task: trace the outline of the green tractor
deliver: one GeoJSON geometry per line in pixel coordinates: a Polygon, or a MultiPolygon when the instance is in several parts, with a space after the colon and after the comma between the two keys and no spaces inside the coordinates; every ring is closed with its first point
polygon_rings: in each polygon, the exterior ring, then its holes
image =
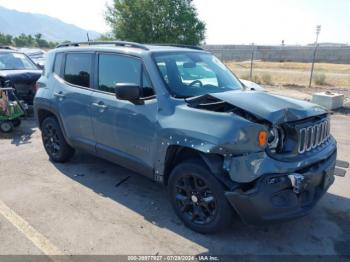
{"type": "Polygon", "coordinates": [[[20,126],[21,122],[21,117],[25,116],[26,109],[24,104],[20,101],[18,99],[15,93],[15,89],[11,87],[7,82],[3,88],[0,87],[0,131],[4,133],[9,133],[13,131],[15,127],[20,126]]]}

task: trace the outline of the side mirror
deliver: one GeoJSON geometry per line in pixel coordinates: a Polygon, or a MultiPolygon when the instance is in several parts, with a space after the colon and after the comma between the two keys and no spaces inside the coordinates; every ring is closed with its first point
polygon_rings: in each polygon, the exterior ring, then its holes
{"type": "Polygon", "coordinates": [[[40,64],[41,63],[36,63],[36,66],[41,70],[45,69],[44,68],[44,65],[40,64]]]}
{"type": "Polygon", "coordinates": [[[130,101],[131,102],[136,104],[139,103],[141,96],[141,90],[139,85],[127,83],[118,83],[115,88],[115,92],[117,99],[130,101]]]}

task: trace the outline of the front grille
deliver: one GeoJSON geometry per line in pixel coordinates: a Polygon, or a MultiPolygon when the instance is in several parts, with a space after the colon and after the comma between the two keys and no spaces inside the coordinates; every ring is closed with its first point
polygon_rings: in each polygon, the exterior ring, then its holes
{"type": "Polygon", "coordinates": [[[315,149],[323,144],[329,139],[330,135],[330,122],[328,118],[316,124],[301,128],[298,133],[298,153],[301,154],[308,152],[314,149],[315,149]]]}

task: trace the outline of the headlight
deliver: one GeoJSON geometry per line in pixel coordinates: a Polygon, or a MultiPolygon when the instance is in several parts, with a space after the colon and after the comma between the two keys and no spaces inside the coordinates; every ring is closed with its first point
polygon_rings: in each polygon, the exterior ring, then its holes
{"type": "Polygon", "coordinates": [[[274,127],[270,130],[267,141],[267,146],[268,144],[269,149],[275,149],[283,147],[281,145],[283,141],[283,132],[282,128],[276,127],[274,127]]]}

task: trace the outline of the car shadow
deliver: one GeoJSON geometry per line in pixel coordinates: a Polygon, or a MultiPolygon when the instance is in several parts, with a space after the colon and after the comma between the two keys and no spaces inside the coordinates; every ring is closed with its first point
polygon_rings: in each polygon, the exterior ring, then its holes
{"type": "Polygon", "coordinates": [[[30,118],[25,118],[27,119],[22,119],[22,124],[18,127],[14,128],[13,132],[9,133],[2,133],[0,130],[0,139],[6,139],[11,140],[11,144],[15,145],[16,146],[20,146],[26,144],[30,144],[31,142],[32,136],[35,131],[36,126],[37,127],[35,122],[34,119],[30,118]]]}
{"type": "Polygon", "coordinates": [[[170,205],[166,190],[163,186],[119,166],[83,153],[77,153],[70,163],[53,165],[63,174],[100,195],[111,199],[143,216],[145,220],[159,227],[167,229],[207,249],[202,255],[211,254],[230,255],[234,254],[245,255],[253,254],[266,255],[293,254],[322,255],[350,255],[350,205],[350,199],[327,193],[321,201],[310,214],[304,217],[290,222],[263,227],[254,227],[243,224],[237,216],[231,227],[221,233],[210,235],[203,235],[192,231],[184,226],[182,222],[177,218],[170,205]]]}
{"type": "Polygon", "coordinates": [[[332,111],[335,113],[345,115],[349,115],[350,113],[350,106],[344,106],[340,108],[332,111]]]}

